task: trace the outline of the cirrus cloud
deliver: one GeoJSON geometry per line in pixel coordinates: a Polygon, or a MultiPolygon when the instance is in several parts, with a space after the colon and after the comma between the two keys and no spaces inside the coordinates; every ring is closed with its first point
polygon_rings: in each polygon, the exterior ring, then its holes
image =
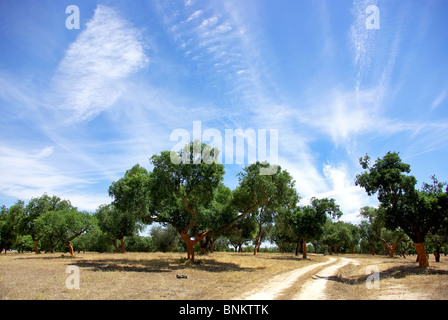
{"type": "Polygon", "coordinates": [[[53,81],[56,92],[62,100],[61,110],[67,110],[72,113],[68,118],[72,121],[82,121],[91,119],[114,104],[122,94],[125,88],[124,80],[147,65],[149,60],[145,53],[143,42],[140,39],[140,31],[132,26],[125,20],[118,15],[116,11],[108,7],[100,5],[96,9],[94,15],[91,20],[87,22],[85,28],[67,50],[64,57],[59,66],[53,81]]]}

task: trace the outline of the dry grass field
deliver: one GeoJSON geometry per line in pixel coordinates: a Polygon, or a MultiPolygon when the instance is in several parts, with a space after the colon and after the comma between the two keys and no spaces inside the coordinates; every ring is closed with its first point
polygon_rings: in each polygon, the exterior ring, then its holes
{"type": "Polygon", "coordinates": [[[255,288],[257,284],[272,276],[326,259],[322,257],[314,257],[310,260],[301,260],[293,255],[271,254],[260,253],[255,258],[252,254],[224,253],[215,253],[205,256],[197,256],[196,263],[192,264],[185,260],[185,253],[137,253],[113,254],[81,253],[73,258],[56,254],[44,254],[38,255],[30,254],[13,254],[0,256],[0,299],[164,299],[230,299],[248,290],[255,288]],[[65,283],[68,276],[65,272],[68,265],[78,266],[80,271],[80,289],[68,290],[65,283]],[[187,279],[177,279],[178,274],[187,275],[187,279]]]}
{"type": "MultiPolygon", "coordinates": [[[[233,299],[257,288],[269,279],[277,275],[313,264],[327,261],[329,256],[311,255],[305,261],[291,254],[260,253],[256,257],[249,253],[215,253],[204,256],[197,256],[197,263],[190,264],[182,253],[137,253],[115,254],[81,253],[72,258],[59,253],[35,255],[31,253],[0,255],[0,299],[48,299],[52,300],[79,299],[89,299],[104,300],[114,299],[183,300],[233,299]],[[78,266],[80,274],[80,288],[71,290],[66,287],[66,279],[71,275],[66,273],[67,266],[78,266]],[[184,275],[188,278],[178,278],[177,275],[184,275]]],[[[326,298],[334,299],[448,299],[448,258],[442,257],[442,263],[431,262],[430,270],[420,270],[412,257],[406,258],[388,258],[383,256],[343,255],[358,260],[358,265],[350,264],[340,269],[337,275],[329,279],[326,289],[326,298]],[[367,265],[377,265],[380,271],[381,286],[379,290],[368,290],[365,285],[366,276],[365,271],[367,265]]],[[[281,299],[290,299],[303,282],[318,271],[303,276],[288,290],[282,294],[281,299]]]]}
{"type": "Polygon", "coordinates": [[[327,289],[327,298],[335,300],[337,299],[358,300],[448,300],[448,257],[441,257],[441,262],[437,263],[434,260],[432,255],[429,256],[430,262],[430,268],[426,269],[419,268],[417,262],[415,262],[416,256],[409,256],[406,258],[397,257],[393,258],[382,256],[358,255],[347,255],[359,262],[359,265],[350,264],[345,267],[340,269],[336,277],[330,280],[327,289]],[[379,270],[379,289],[368,289],[365,282],[370,275],[365,273],[368,266],[376,266],[379,270]]]}

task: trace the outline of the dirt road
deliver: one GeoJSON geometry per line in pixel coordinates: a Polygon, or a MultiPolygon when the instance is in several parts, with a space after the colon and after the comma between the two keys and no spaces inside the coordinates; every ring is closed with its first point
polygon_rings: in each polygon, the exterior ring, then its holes
{"type": "Polygon", "coordinates": [[[294,300],[302,300],[325,299],[324,292],[328,277],[335,275],[339,269],[350,263],[358,263],[354,259],[330,257],[328,261],[311,265],[298,269],[278,275],[269,280],[264,286],[246,293],[235,299],[256,300],[270,300],[281,299],[281,293],[298,283],[300,278],[313,271],[314,270],[319,269],[327,265],[331,265],[315,273],[312,278],[306,281],[299,294],[293,297],[294,300]]]}
{"type": "Polygon", "coordinates": [[[340,258],[338,262],[322,270],[315,275],[303,285],[300,293],[293,298],[293,300],[325,300],[325,288],[327,284],[329,277],[336,276],[339,269],[345,266],[350,263],[358,264],[357,260],[346,258],[340,258]]]}

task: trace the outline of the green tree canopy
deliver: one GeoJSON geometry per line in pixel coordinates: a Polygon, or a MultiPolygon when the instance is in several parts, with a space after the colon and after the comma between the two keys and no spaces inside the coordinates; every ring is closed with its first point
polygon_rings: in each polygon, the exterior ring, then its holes
{"type": "Polygon", "coordinates": [[[342,215],[340,208],[336,203],[334,199],[322,198],[324,199],[311,198],[311,204],[307,206],[298,207],[293,211],[291,213],[290,218],[290,222],[297,237],[297,247],[296,254],[298,254],[298,249],[301,243],[303,246],[303,258],[307,258],[306,241],[312,239],[318,239],[323,235],[325,222],[330,218],[339,219],[342,215]]]}
{"type": "Polygon", "coordinates": [[[38,242],[44,237],[45,233],[44,224],[42,224],[42,220],[38,221],[36,220],[44,214],[49,211],[56,211],[74,208],[68,200],[63,200],[56,195],[50,196],[46,194],[36,198],[32,198],[28,203],[25,208],[25,215],[20,224],[21,233],[25,234],[30,235],[33,241],[34,245],[34,249],[36,254],[40,253],[38,249],[38,242]]]}
{"type": "Polygon", "coordinates": [[[107,205],[103,205],[98,208],[95,215],[98,220],[98,225],[101,231],[110,236],[118,253],[118,247],[115,240],[119,239],[121,243],[121,253],[126,252],[124,238],[135,234],[143,229],[143,225],[139,222],[139,215],[129,210],[122,206],[120,210],[113,204],[109,204],[107,205]]]}
{"type": "Polygon", "coordinates": [[[428,267],[429,265],[424,246],[425,238],[429,231],[440,226],[447,214],[447,190],[443,191],[443,187],[439,185],[435,187],[427,187],[430,185],[424,185],[423,190],[420,191],[415,188],[417,181],[415,177],[410,174],[410,165],[403,163],[398,154],[399,153],[388,152],[382,159],[378,158],[372,166],[368,155],[360,159],[360,163],[365,172],[356,176],[356,184],[364,188],[368,195],[372,195],[377,194],[378,199],[385,213],[385,226],[389,229],[394,230],[399,228],[405,232],[412,240],[418,255],[419,263],[419,267],[428,267]]]}
{"type": "Polygon", "coordinates": [[[137,165],[127,172],[124,178],[112,184],[109,191],[117,208],[125,208],[129,211],[136,212],[148,223],[155,222],[171,225],[177,229],[186,246],[189,259],[194,260],[194,245],[206,238],[222,234],[231,229],[233,225],[261,206],[272,208],[280,208],[291,202],[294,182],[288,172],[282,171],[280,167],[271,175],[260,175],[260,169],[271,167],[266,163],[256,163],[246,167],[239,177],[240,184],[233,193],[221,183],[224,173],[224,166],[216,161],[209,161],[217,156],[217,150],[196,141],[191,143],[176,156],[183,161],[173,161],[173,152],[164,151],[151,157],[150,161],[153,166],[153,171],[149,172],[137,165]]]}
{"type": "Polygon", "coordinates": [[[96,218],[87,212],[81,212],[74,208],[68,208],[55,211],[47,211],[36,220],[37,225],[44,230],[44,238],[50,246],[51,252],[55,246],[59,243],[68,247],[72,256],[73,256],[73,248],[71,244],[71,241],[91,229],[97,227],[96,218]]]}
{"type": "Polygon", "coordinates": [[[21,234],[20,229],[20,222],[23,218],[24,214],[24,201],[19,200],[9,208],[6,208],[4,205],[0,210],[0,253],[4,250],[6,251],[14,246],[19,240],[21,234]]]}

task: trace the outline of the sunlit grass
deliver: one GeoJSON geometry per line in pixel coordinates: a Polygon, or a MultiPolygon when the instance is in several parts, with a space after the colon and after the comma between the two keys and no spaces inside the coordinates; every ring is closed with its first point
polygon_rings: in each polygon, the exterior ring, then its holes
{"type": "MultiPolygon", "coordinates": [[[[292,254],[268,253],[260,253],[255,256],[251,253],[226,253],[218,252],[208,255],[197,255],[195,264],[187,261],[184,253],[137,253],[115,254],[81,253],[72,258],[62,254],[12,254],[0,256],[0,299],[148,299],[152,300],[165,299],[192,299],[196,300],[219,299],[225,300],[237,298],[248,292],[258,288],[275,275],[327,260],[329,256],[309,255],[309,259],[301,259],[292,254]],[[66,284],[66,268],[70,265],[78,266],[80,273],[80,289],[67,289],[66,284]],[[183,275],[187,277],[178,279],[177,275],[183,275]]],[[[448,259],[442,258],[440,263],[431,262],[431,267],[427,270],[419,269],[414,257],[402,258],[390,258],[383,256],[357,255],[340,255],[340,257],[349,257],[357,260],[359,265],[350,264],[339,270],[338,275],[328,281],[325,294],[328,299],[448,299],[448,259]],[[365,268],[370,265],[378,266],[380,273],[380,290],[368,290],[365,284],[367,276],[365,268]]],[[[313,275],[308,274],[283,293],[282,299],[293,297],[303,283],[313,275]]]]}

